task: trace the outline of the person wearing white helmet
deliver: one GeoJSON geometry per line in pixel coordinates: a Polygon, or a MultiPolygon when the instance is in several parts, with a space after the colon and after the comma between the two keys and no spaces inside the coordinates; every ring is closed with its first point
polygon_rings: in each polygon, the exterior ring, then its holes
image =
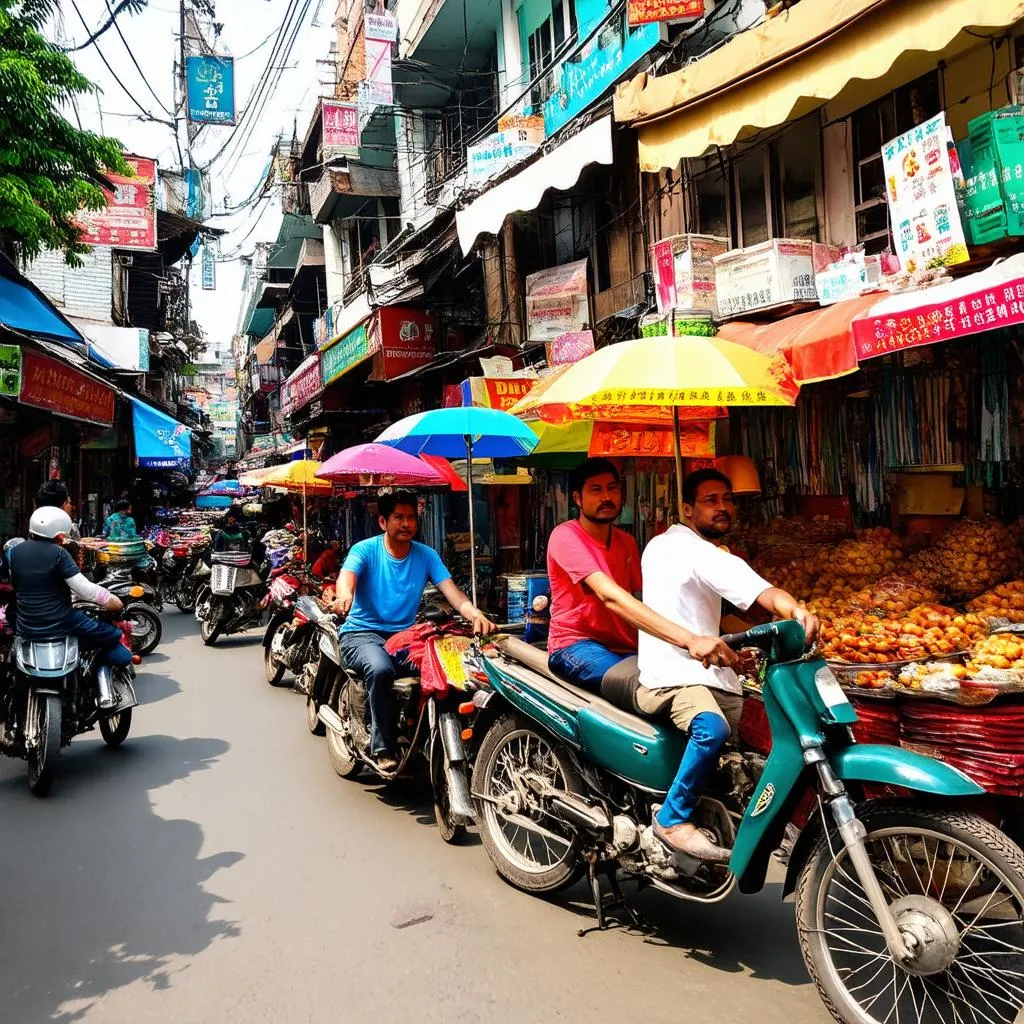
{"type": "Polygon", "coordinates": [[[25,639],[43,639],[61,635],[74,635],[87,646],[101,649],[110,665],[126,668],[132,664],[131,653],[121,644],[122,632],[117,627],[94,619],[72,606],[72,595],[97,604],[110,611],[119,611],[124,607],[118,598],[85,577],[62,545],[72,527],[70,517],[63,509],[45,505],[34,511],[29,522],[29,539],[8,551],[16,604],[16,633],[25,639]]]}

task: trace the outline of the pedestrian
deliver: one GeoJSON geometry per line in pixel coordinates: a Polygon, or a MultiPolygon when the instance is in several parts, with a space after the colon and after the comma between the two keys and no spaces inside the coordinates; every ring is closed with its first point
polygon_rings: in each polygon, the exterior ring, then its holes
{"type": "Polygon", "coordinates": [[[132,518],[132,506],[130,501],[123,499],[117,502],[116,511],[107,518],[103,530],[103,538],[115,542],[139,539],[134,518],[132,518]]]}

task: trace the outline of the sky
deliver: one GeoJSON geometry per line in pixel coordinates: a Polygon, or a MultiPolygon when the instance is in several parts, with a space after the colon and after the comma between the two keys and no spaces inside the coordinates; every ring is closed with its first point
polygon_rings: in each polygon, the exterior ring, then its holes
{"type": "MultiPolygon", "coordinates": [[[[99,89],[95,96],[78,99],[77,112],[83,127],[118,138],[128,153],[155,158],[162,167],[179,167],[178,153],[170,127],[147,120],[143,112],[170,121],[167,111],[174,111],[174,65],[178,51],[178,5],[176,0],[149,0],[146,10],[137,15],[121,14],[117,20],[125,41],[111,28],[92,45],[71,55],[79,68],[99,89]]],[[[333,68],[325,63],[334,34],[335,0],[297,0],[305,15],[289,60],[275,59],[272,66],[282,74],[250,136],[244,128],[206,126],[194,143],[194,163],[204,165],[234,132],[238,135],[212,167],[213,212],[249,198],[264,175],[272,145],[281,132],[290,137],[295,126],[301,139],[318,98],[332,93],[333,68]]],[[[239,116],[271,59],[278,32],[291,0],[216,0],[217,19],[224,27],[215,47],[217,53],[235,56],[236,104],[239,116]]],[[[228,348],[238,322],[243,267],[237,258],[217,264],[217,290],[202,291],[200,261],[194,261],[191,292],[194,317],[207,332],[209,348],[228,348]]],[[[256,242],[275,239],[281,219],[277,200],[257,204],[229,216],[213,218],[207,223],[230,232],[221,239],[222,254],[249,254],[256,242]]],[[[47,33],[64,46],[78,45],[108,16],[108,0],[60,0],[60,16],[47,33]],[[91,31],[84,29],[79,12],[91,31]]]]}

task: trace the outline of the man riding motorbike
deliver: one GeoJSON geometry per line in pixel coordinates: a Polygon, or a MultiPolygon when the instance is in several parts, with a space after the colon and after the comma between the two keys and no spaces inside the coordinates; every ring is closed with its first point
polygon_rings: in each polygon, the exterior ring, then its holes
{"type": "Polygon", "coordinates": [[[453,582],[450,573],[434,550],[414,540],[418,527],[417,496],[402,490],[383,495],[378,504],[380,536],[356,543],[350,550],[339,573],[334,611],[347,617],[339,633],[340,649],[348,665],[361,674],[368,693],[371,716],[371,755],[385,773],[397,769],[391,691],[400,668],[384,646],[391,636],[413,625],[427,581],[436,585],[453,609],[471,622],[475,633],[488,634],[496,627],[453,582]]]}
{"type": "MultiPolygon", "coordinates": [[[[119,611],[124,607],[118,598],[85,577],[62,545],[71,527],[70,517],[60,508],[44,506],[34,510],[29,523],[29,539],[7,552],[15,593],[17,634],[24,639],[44,639],[59,635],[74,635],[88,647],[102,649],[106,661],[115,668],[131,670],[132,656],[122,643],[122,631],[115,626],[94,620],[83,612],[72,607],[72,594],[85,601],[91,601],[110,611],[119,611]]],[[[103,706],[112,706],[113,695],[109,695],[103,706]]]]}
{"type": "Polygon", "coordinates": [[[703,659],[712,655],[729,664],[735,656],[715,635],[697,635],[646,606],[635,595],[641,591],[641,557],[634,537],[613,525],[622,512],[623,498],[618,469],[605,458],[590,458],[581,463],[572,474],[570,490],[581,516],[555,527],[549,538],[547,556],[552,602],[548,645],[550,670],[561,677],[594,692],[610,692],[636,685],[637,630],[689,651],[695,659],[703,659]]]}
{"type": "Polygon", "coordinates": [[[251,537],[242,525],[239,514],[235,509],[229,508],[222,519],[220,527],[214,535],[212,542],[212,552],[240,552],[250,550],[252,543],[251,537]]]}
{"type": "MultiPolygon", "coordinates": [[[[787,592],[771,586],[745,562],[719,547],[732,525],[735,509],[731,482],[723,473],[709,468],[689,475],[683,484],[684,514],[693,526],[675,525],[647,545],[642,558],[644,604],[681,628],[708,635],[720,632],[723,598],[744,612],[754,606],[781,619],[794,619],[802,625],[810,642],[819,627],[816,617],[787,592]]],[[[634,697],[640,711],[651,716],[668,713],[673,723],[690,737],[673,785],[654,821],[654,831],[668,847],[712,862],[727,863],[731,852],[712,843],[691,821],[699,796],[732,732],[737,729],[743,703],[741,683],[735,672],[735,654],[715,648],[702,653],[684,650],[649,633],[639,636],[639,686],[634,697]]]]}

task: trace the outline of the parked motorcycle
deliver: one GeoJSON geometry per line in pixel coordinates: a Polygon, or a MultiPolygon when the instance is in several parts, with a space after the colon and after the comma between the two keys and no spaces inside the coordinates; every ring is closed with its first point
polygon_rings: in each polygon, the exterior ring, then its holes
{"type": "Polygon", "coordinates": [[[199,589],[193,577],[197,564],[200,564],[202,551],[206,545],[187,540],[174,539],[164,552],[160,560],[160,589],[167,600],[173,601],[182,613],[190,613],[195,611],[195,599],[199,589]]]}
{"type": "Polygon", "coordinates": [[[211,566],[208,548],[193,549],[188,566],[183,573],[174,596],[175,603],[181,612],[194,614],[199,595],[210,584],[211,576],[211,566]]]}
{"type": "Polygon", "coordinates": [[[162,620],[155,604],[159,597],[158,591],[148,584],[135,582],[128,570],[120,569],[112,572],[103,580],[103,587],[120,599],[124,605],[123,619],[131,624],[131,648],[133,653],[145,656],[153,652],[162,638],[162,620]]]}
{"type": "MultiPolygon", "coordinates": [[[[0,717],[4,726],[0,739],[0,754],[27,760],[29,788],[39,797],[48,794],[56,774],[61,748],[69,746],[74,736],[90,730],[98,723],[105,744],[118,747],[128,737],[137,700],[130,670],[111,669],[98,650],[81,650],[76,637],[62,636],[36,641],[15,636],[0,690],[0,717]],[[109,707],[100,707],[101,696],[109,698],[109,707]]],[[[107,615],[93,606],[91,614],[107,615]]]]}
{"type": "Polygon", "coordinates": [[[253,626],[261,625],[265,614],[262,601],[266,585],[254,566],[251,552],[214,552],[211,557],[212,564],[210,582],[198,595],[195,615],[200,624],[200,632],[204,644],[212,647],[220,636],[241,632],[253,626]]]}
{"type": "Polygon", "coordinates": [[[320,589],[312,576],[301,571],[291,572],[283,568],[271,579],[264,603],[271,616],[263,640],[266,681],[273,686],[279,686],[287,670],[297,677],[296,687],[303,693],[308,695],[319,666],[320,657],[317,642],[318,622],[325,614],[318,604],[315,595],[320,589]]]}
{"type": "Polygon", "coordinates": [[[673,781],[686,741],[672,726],[635,716],[549,674],[543,652],[510,638],[484,663],[492,688],[473,698],[492,718],[475,763],[472,784],[483,845],[500,875],[517,888],[536,894],[553,893],[588,875],[600,929],[611,906],[629,911],[615,881],[619,870],[682,900],[719,903],[737,886],[746,894],[763,888],[771,855],[779,846],[796,809],[810,793],[818,804],[791,851],[784,894],[796,893],[796,914],[803,959],[829,1012],[842,1024],[879,1024],[900,1019],[925,1022],[1013,1020],[1024,997],[1017,965],[1024,950],[1024,854],[1003,833],[970,808],[983,791],[959,770],[899,747],[857,744],[849,728],[858,718],[824,660],[804,654],[805,637],[799,624],[788,621],[763,625],[724,639],[733,649],[756,648],[766,656],[762,694],[773,737],[768,761],[729,754],[698,807],[695,822],[714,843],[733,849],[729,866],[707,864],[668,849],[653,832],[652,816],[673,781]],[[610,906],[601,888],[601,876],[608,878],[610,906]]]}

